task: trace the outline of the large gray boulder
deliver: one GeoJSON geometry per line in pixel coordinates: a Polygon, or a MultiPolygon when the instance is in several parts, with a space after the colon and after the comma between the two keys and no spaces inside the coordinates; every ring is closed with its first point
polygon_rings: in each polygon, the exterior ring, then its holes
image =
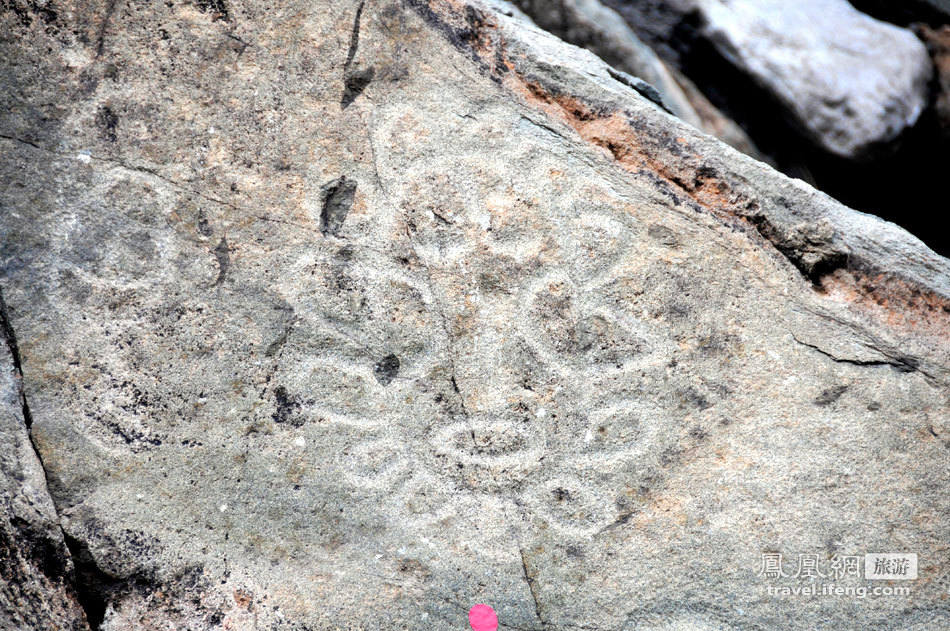
{"type": "Polygon", "coordinates": [[[845,0],[806,0],[795,2],[780,0],[694,0],[703,20],[703,32],[723,55],[763,86],[785,106],[806,134],[831,153],[848,158],[865,157],[894,140],[915,123],[927,104],[928,84],[933,72],[925,47],[910,31],[874,19],[856,10],[845,0]]]}
{"type": "MultiPolygon", "coordinates": [[[[892,224],[858,213],[732,149],[664,111],[597,57],[475,0],[98,3],[64,1],[2,12],[0,109],[0,280],[19,354],[32,432],[61,525],[84,570],[77,580],[100,629],[466,629],[469,606],[490,603],[506,630],[866,629],[940,631],[950,626],[947,602],[950,483],[950,263],[892,224]],[[829,574],[832,560],[878,552],[917,553],[920,573],[908,595],[776,597],[767,590],[813,584],[794,574],[801,553],[829,574]],[[762,555],[780,553],[787,577],[765,577],[762,555]]],[[[884,585],[848,574],[833,584],[850,590],[884,585]]]]}

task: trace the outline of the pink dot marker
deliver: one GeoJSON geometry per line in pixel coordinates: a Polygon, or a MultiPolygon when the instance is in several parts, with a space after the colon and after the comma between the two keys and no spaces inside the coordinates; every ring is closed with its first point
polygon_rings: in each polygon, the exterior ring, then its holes
{"type": "Polygon", "coordinates": [[[470,609],[469,614],[469,621],[473,631],[496,631],[498,624],[498,619],[496,613],[490,606],[482,604],[477,604],[470,609]]]}

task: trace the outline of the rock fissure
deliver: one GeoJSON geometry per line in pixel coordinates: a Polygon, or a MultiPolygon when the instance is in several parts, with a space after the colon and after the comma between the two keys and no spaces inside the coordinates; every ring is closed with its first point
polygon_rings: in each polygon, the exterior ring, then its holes
{"type": "Polygon", "coordinates": [[[803,346],[814,350],[837,363],[871,367],[880,366],[888,366],[902,373],[909,373],[918,372],[929,380],[936,381],[935,377],[921,369],[919,360],[911,357],[897,356],[874,347],[868,346],[869,349],[881,354],[889,359],[879,360],[864,360],[853,358],[840,357],[816,345],[798,339],[794,334],[790,334],[794,341],[803,346]]]}
{"type": "Polygon", "coordinates": [[[542,630],[548,629],[548,626],[543,615],[542,607],[540,601],[535,580],[528,568],[527,555],[523,548],[519,548],[520,560],[524,578],[527,584],[534,606],[536,616],[541,626],[542,630]]]}
{"type": "Polygon", "coordinates": [[[116,0],[108,0],[108,2],[105,13],[99,28],[96,40],[96,57],[97,59],[101,57],[104,51],[106,33],[113,14],[115,10],[116,0]]]}
{"type": "MultiPolygon", "coordinates": [[[[9,315],[7,306],[3,296],[2,288],[0,288],[0,329],[11,356],[15,372],[19,381],[19,393],[21,401],[23,418],[28,432],[32,429],[32,417],[26,397],[23,381],[23,373],[20,353],[15,333],[9,315]]],[[[41,463],[40,452],[36,452],[41,463]]],[[[34,452],[37,448],[34,444],[34,452]]]]}
{"type": "MultiPolygon", "coordinates": [[[[95,631],[98,627],[92,625],[92,621],[97,619],[98,607],[83,596],[84,584],[76,570],[77,566],[69,544],[69,540],[60,523],[59,508],[52,504],[56,512],[54,525],[66,545],[64,550],[48,542],[44,544],[42,567],[52,581],[65,579],[72,591],[75,601],[83,612],[87,623],[95,631]]],[[[42,454],[36,443],[33,433],[33,420],[25,390],[21,356],[17,339],[3,294],[0,287],[0,332],[11,356],[17,380],[22,413],[29,443],[42,471],[44,488],[48,494],[46,468],[42,454]]]]}
{"type": "Polygon", "coordinates": [[[33,142],[9,135],[0,134],[0,138],[26,145],[40,151],[65,158],[80,156],[79,159],[87,158],[96,161],[114,165],[126,170],[152,176],[180,190],[210,202],[225,206],[237,211],[245,210],[232,203],[187,187],[180,182],[161,174],[153,168],[131,165],[116,159],[102,157],[85,152],[70,152],[58,151],[43,147],[33,142]]]}
{"type": "Polygon", "coordinates": [[[122,582],[116,580],[100,569],[93,559],[87,547],[80,541],[64,533],[64,539],[73,561],[75,576],[74,584],[77,595],[77,600],[84,613],[91,631],[98,631],[102,624],[110,599],[109,594],[115,590],[122,582]]]}

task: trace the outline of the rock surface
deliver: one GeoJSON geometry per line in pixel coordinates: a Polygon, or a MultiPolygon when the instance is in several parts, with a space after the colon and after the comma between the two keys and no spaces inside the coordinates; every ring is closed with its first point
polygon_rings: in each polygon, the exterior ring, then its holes
{"type": "Polygon", "coordinates": [[[491,603],[504,629],[868,629],[938,631],[950,626],[947,602],[950,483],[950,263],[895,226],[851,210],[708,137],[657,107],[597,57],[475,0],[112,3],[64,2],[2,13],[0,261],[10,324],[18,342],[32,433],[63,528],[76,549],[81,584],[102,611],[101,629],[466,629],[468,607],[491,603]],[[762,552],[832,556],[897,551],[918,553],[921,573],[909,596],[870,598],[776,598],[765,588],[801,582],[760,576],[762,552]]]}
{"type": "Polygon", "coordinates": [[[864,158],[880,145],[887,145],[915,123],[926,106],[928,85],[932,72],[925,48],[910,31],[878,21],[856,10],[845,0],[809,0],[805,2],[787,2],[783,0],[695,0],[703,19],[703,31],[721,53],[765,87],[785,106],[807,134],[828,151],[846,158],[864,158]]]}
{"type": "Polygon", "coordinates": [[[71,587],[73,580],[73,567],[70,554],[65,544],[54,505],[47,490],[45,475],[30,440],[25,415],[17,346],[10,327],[3,298],[0,293],[0,631],[38,629],[63,631],[88,629],[83,612],[71,587]]]}

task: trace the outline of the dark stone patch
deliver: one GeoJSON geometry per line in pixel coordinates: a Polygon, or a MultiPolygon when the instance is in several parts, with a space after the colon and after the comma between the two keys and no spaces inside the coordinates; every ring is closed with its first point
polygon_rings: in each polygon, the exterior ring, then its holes
{"type": "MultiPolygon", "coordinates": [[[[60,582],[69,578],[70,570],[67,560],[67,550],[47,532],[43,525],[27,521],[11,513],[7,527],[0,523],[0,558],[8,562],[16,557],[25,557],[48,578],[55,582],[60,582]]],[[[5,578],[10,578],[15,570],[12,566],[0,561],[0,570],[5,578]]]]}
{"type": "Polygon", "coordinates": [[[681,197],[668,182],[652,171],[648,169],[639,169],[636,173],[636,175],[649,181],[653,186],[655,191],[669,199],[672,204],[676,207],[680,207],[685,203],[691,206],[693,210],[699,211],[701,210],[695,202],[686,198],[681,197]]]}
{"type": "Polygon", "coordinates": [[[374,374],[378,382],[383,386],[387,386],[397,377],[400,367],[400,360],[395,354],[389,354],[377,363],[374,368],[374,374]]]}
{"type": "Polygon", "coordinates": [[[292,327],[288,327],[269,345],[265,351],[265,357],[272,357],[277,354],[286,342],[292,327]]]}
{"type": "Polygon", "coordinates": [[[323,236],[328,234],[338,237],[345,219],[352,205],[357,187],[357,182],[343,176],[323,188],[323,200],[320,221],[320,229],[323,236]]]}
{"type": "Polygon", "coordinates": [[[694,175],[693,188],[696,189],[701,189],[707,180],[718,180],[722,178],[716,169],[707,165],[703,165],[697,169],[694,175]]]}
{"type": "Polygon", "coordinates": [[[209,237],[213,235],[213,230],[211,226],[203,212],[199,210],[196,227],[199,234],[206,237],[209,237]]]}
{"type": "Polygon", "coordinates": [[[509,68],[506,61],[503,48],[499,46],[495,48],[494,55],[494,65],[493,69],[494,75],[502,76],[509,72],[509,68]]]}
{"type": "Polygon", "coordinates": [[[104,51],[106,34],[110,21],[115,9],[116,0],[109,0],[106,8],[106,12],[100,24],[96,40],[96,57],[97,59],[101,57],[104,51]]]}
{"type": "Polygon", "coordinates": [[[107,105],[100,108],[96,117],[96,124],[99,128],[101,137],[106,140],[113,143],[117,141],[116,129],[118,124],[118,117],[111,107],[107,105]]]}
{"type": "Polygon", "coordinates": [[[404,4],[417,13],[422,19],[441,33],[456,49],[470,57],[480,68],[483,73],[497,83],[501,81],[491,68],[479,55],[474,46],[481,34],[479,30],[485,26],[484,14],[472,7],[466,7],[465,26],[455,26],[449,23],[437,14],[429,5],[429,0],[403,0],[404,4]]]}
{"type": "Polygon", "coordinates": [[[214,285],[216,286],[220,285],[225,281],[230,262],[229,247],[225,237],[224,236],[213,251],[219,267],[219,273],[214,285]]]}
{"type": "Polygon", "coordinates": [[[341,108],[346,109],[359,96],[372,81],[375,76],[375,70],[372,66],[364,70],[360,70],[349,72],[344,76],[344,92],[341,101],[341,108]]]}
{"type": "Polygon", "coordinates": [[[279,386],[275,389],[274,394],[276,409],[272,417],[275,422],[280,424],[289,423],[291,426],[298,427],[303,424],[303,420],[296,415],[301,406],[297,398],[287,392],[286,387],[279,386]]]}
{"type": "Polygon", "coordinates": [[[226,0],[194,0],[196,6],[203,12],[208,13],[213,15],[214,19],[220,19],[226,21],[229,19],[229,10],[225,1],[226,0]]]}
{"type": "Polygon", "coordinates": [[[466,5],[464,18],[466,26],[459,30],[458,33],[462,40],[471,45],[477,43],[481,35],[487,24],[485,16],[481,11],[470,5],[466,5]]]}
{"type": "Polygon", "coordinates": [[[708,400],[706,396],[694,388],[690,387],[685,390],[678,393],[681,405],[694,407],[699,410],[705,410],[712,407],[712,403],[708,400]]]}
{"type": "Polygon", "coordinates": [[[11,11],[16,17],[22,26],[27,27],[31,25],[33,16],[37,16],[48,26],[55,26],[58,22],[58,14],[49,4],[38,0],[11,0],[0,4],[0,8],[11,11]]]}
{"type": "Polygon", "coordinates": [[[672,248],[679,247],[681,243],[679,236],[675,231],[668,227],[660,224],[651,224],[648,228],[648,235],[663,245],[672,248]]]}
{"type": "MultiPolygon", "coordinates": [[[[110,416],[96,412],[87,412],[86,416],[90,418],[99,424],[111,434],[120,439],[135,453],[148,450],[162,445],[162,440],[156,437],[147,435],[137,429],[125,427],[110,416]]],[[[133,408],[138,407],[139,403],[134,402],[129,406],[125,406],[124,409],[133,408]]],[[[145,402],[147,407],[148,402],[146,398],[145,402]]]]}
{"type": "Polygon", "coordinates": [[[233,44],[232,49],[238,54],[239,58],[252,44],[230,33],[224,34],[233,44]]]}
{"type": "Polygon", "coordinates": [[[668,466],[674,462],[682,453],[681,449],[677,447],[669,447],[661,453],[659,458],[661,465],[668,466]]]}
{"type": "Polygon", "coordinates": [[[826,389],[814,400],[814,404],[818,406],[827,406],[838,400],[850,387],[846,385],[839,385],[826,389]]]}
{"type": "Polygon", "coordinates": [[[555,501],[559,502],[572,501],[572,496],[569,490],[559,487],[552,491],[552,496],[555,501]]]}

